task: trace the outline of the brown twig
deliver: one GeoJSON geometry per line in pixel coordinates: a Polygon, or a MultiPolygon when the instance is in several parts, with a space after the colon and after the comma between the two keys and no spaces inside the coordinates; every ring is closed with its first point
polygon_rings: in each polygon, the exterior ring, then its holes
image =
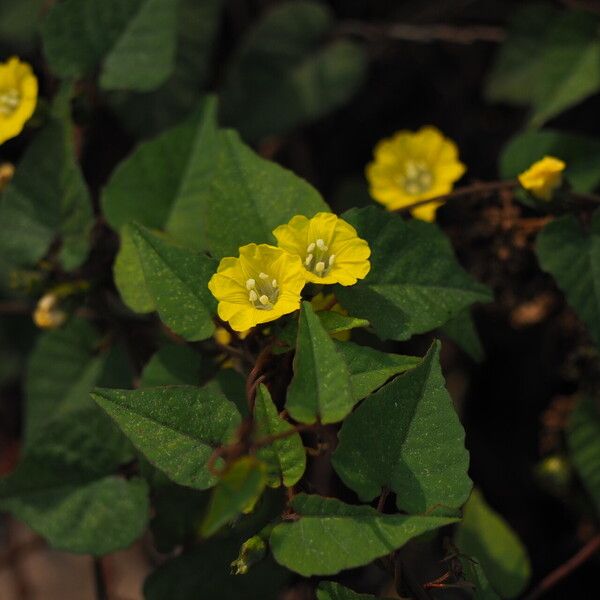
{"type": "Polygon", "coordinates": [[[589,541],[572,557],[549,574],[525,597],[525,600],[536,600],[542,596],[593,556],[600,548],[600,534],[598,534],[589,541]]]}
{"type": "Polygon", "coordinates": [[[383,39],[421,43],[443,42],[468,45],[477,42],[485,42],[498,43],[503,41],[506,36],[505,30],[499,27],[486,25],[461,27],[444,24],[415,25],[410,23],[374,24],[357,21],[348,21],[341,24],[338,32],[343,35],[354,35],[370,41],[375,41],[383,39]]]}
{"type": "Polygon", "coordinates": [[[276,441],[283,439],[304,431],[311,431],[320,429],[321,425],[318,423],[313,424],[301,424],[293,426],[291,429],[264,437],[253,442],[250,449],[255,450],[271,444],[276,441]]]}
{"type": "Polygon", "coordinates": [[[383,487],[378,501],[377,510],[378,512],[382,513],[384,509],[386,501],[390,492],[389,488],[385,487],[383,487]]]}

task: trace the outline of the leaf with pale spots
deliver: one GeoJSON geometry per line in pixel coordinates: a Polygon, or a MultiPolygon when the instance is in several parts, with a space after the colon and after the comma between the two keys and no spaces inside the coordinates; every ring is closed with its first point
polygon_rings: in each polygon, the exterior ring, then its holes
{"type": "Polygon", "coordinates": [[[299,494],[292,501],[291,505],[299,518],[292,522],[279,524],[274,528],[270,538],[270,546],[275,560],[289,569],[306,577],[317,575],[331,575],[343,570],[365,565],[400,548],[410,540],[422,534],[455,522],[454,518],[382,514],[371,507],[350,505],[333,498],[325,498],[314,495],[299,494]]]}
{"type": "Polygon", "coordinates": [[[453,317],[475,302],[486,302],[492,299],[490,292],[485,286],[473,280],[457,262],[449,242],[436,225],[415,220],[408,222],[398,215],[394,215],[374,207],[354,209],[344,214],[344,219],[356,228],[360,237],[367,240],[371,249],[371,270],[365,279],[350,287],[337,286],[335,293],[340,302],[351,314],[368,320],[381,338],[388,339],[405,340],[415,334],[432,330],[445,324],[453,317]]]}
{"type": "Polygon", "coordinates": [[[299,320],[299,324],[294,361],[294,376],[288,389],[286,407],[290,415],[298,421],[305,423],[313,423],[317,421],[324,423],[332,423],[342,420],[352,409],[355,403],[352,391],[349,372],[343,357],[339,354],[333,341],[317,316],[309,302],[303,302],[299,320]]]}
{"type": "MultiPolygon", "coordinates": [[[[115,421],[125,434],[153,465],[163,471],[178,484],[199,489],[211,488],[218,480],[208,469],[208,462],[215,448],[231,442],[241,419],[235,405],[224,396],[217,384],[211,383],[202,388],[187,386],[172,386],[140,390],[114,390],[97,388],[92,395],[94,399],[115,421]]],[[[218,460],[215,466],[222,467],[222,461],[218,460]]]]}
{"type": "Polygon", "coordinates": [[[465,433],[460,423],[445,387],[439,363],[440,344],[436,341],[420,365],[386,385],[366,399],[345,421],[339,433],[339,444],[332,458],[334,468],[346,485],[356,492],[363,501],[370,501],[381,494],[382,487],[395,491],[397,508],[413,513],[436,510],[436,513],[453,513],[466,501],[471,489],[471,481],[467,475],[469,456],[464,444],[465,433]]]}
{"type": "Polygon", "coordinates": [[[208,281],[216,269],[216,262],[207,256],[171,243],[164,238],[139,225],[133,224],[131,228],[133,240],[142,269],[146,288],[161,318],[174,332],[191,341],[206,339],[212,335],[214,328],[212,316],[216,311],[216,301],[208,289],[208,281]]]}

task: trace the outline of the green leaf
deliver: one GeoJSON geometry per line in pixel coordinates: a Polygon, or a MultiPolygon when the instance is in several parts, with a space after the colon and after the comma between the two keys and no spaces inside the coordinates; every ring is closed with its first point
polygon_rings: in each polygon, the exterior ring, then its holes
{"type": "Polygon", "coordinates": [[[211,536],[226,524],[234,519],[244,512],[251,512],[267,485],[267,469],[263,462],[252,456],[247,456],[239,459],[227,467],[226,471],[222,474],[215,488],[206,514],[200,529],[201,534],[205,537],[211,536]]]}
{"type": "Polygon", "coordinates": [[[492,299],[488,289],[471,278],[457,262],[448,240],[435,225],[415,220],[407,222],[400,217],[374,207],[361,209],[354,209],[344,214],[344,219],[357,228],[360,237],[367,240],[371,248],[371,270],[365,279],[352,286],[347,287],[337,286],[335,294],[341,303],[351,314],[367,319],[381,338],[388,339],[405,340],[417,333],[429,331],[444,324],[451,318],[475,302],[485,302],[492,299]]]}
{"type": "Polygon", "coordinates": [[[565,295],[569,304],[586,324],[589,332],[596,343],[600,343],[600,211],[595,211],[588,231],[584,231],[575,216],[566,216],[555,220],[546,225],[537,237],[536,252],[541,268],[553,276],[558,286],[565,295]]]}
{"type": "MultiPolygon", "coordinates": [[[[257,451],[257,457],[268,466],[268,484],[273,487],[285,486],[290,488],[299,481],[304,473],[306,466],[306,456],[302,440],[298,432],[285,438],[279,439],[268,445],[261,448],[257,451]]],[[[282,434],[293,429],[293,426],[279,415],[267,388],[261,384],[257,391],[254,410],[255,434],[255,441],[282,434]]]]}
{"type": "Polygon", "coordinates": [[[531,125],[538,126],[600,90],[600,38],[597,32],[600,21],[594,14],[572,10],[558,10],[546,5],[527,5],[516,14],[508,38],[501,48],[487,86],[487,97],[492,100],[532,106],[531,125]]]}
{"type": "Polygon", "coordinates": [[[86,257],[89,247],[89,236],[93,222],[91,199],[75,157],[72,126],[64,116],[55,114],[27,149],[10,184],[0,196],[0,251],[5,259],[19,266],[31,266],[38,262],[47,252],[50,245],[58,237],[61,241],[58,257],[63,267],[68,270],[78,267],[86,257]]]}
{"type": "Polygon", "coordinates": [[[160,236],[141,226],[133,224],[130,229],[137,253],[137,259],[142,267],[146,287],[163,322],[173,331],[189,341],[203,340],[211,336],[214,331],[213,316],[216,312],[216,301],[208,289],[208,281],[216,269],[216,262],[209,257],[171,243],[160,236]]]}
{"type": "Polygon", "coordinates": [[[100,67],[100,86],[105,89],[130,89],[142,91],[154,89],[166,80],[173,70],[175,53],[177,0],[66,0],[53,6],[43,24],[42,31],[45,52],[51,67],[62,78],[82,77],[100,67]]]}
{"type": "Polygon", "coordinates": [[[339,444],[332,458],[334,468],[346,485],[356,492],[363,501],[370,501],[379,495],[384,487],[396,492],[396,503],[399,509],[412,513],[421,513],[439,507],[446,511],[459,508],[466,500],[471,489],[471,482],[467,474],[469,456],[464,444],[465,434],[446,390],[439,363],[440,343],[436,342],[421,363],[416,368],[397,378],[366,399],[345,421],[339,433],[339,444]]]}
{"type": "Polygon", "coordinates": [[[372,348],[355,344],[351,342],[340,342],[336,341],[335,346],[344,359],[349,370],[354,400],[359,401],[380,387],[394,376],[413,368],[421,362],[421,358],[381,352],[372,348]]]}
{"type": "Polygon", "coordinates": [[[245,576],[232,575],[230,564],[237,556],[241,542],[237,540],[216,538],[200,545],[191,551],[168,561],[151,573],[144,585],[144,599],[149,600],[197,600],[206,598],[212,600],[230,600],[241,597],[245,600],[278,600],[282,586],[288,577],[286,572],[273,563],[272,559],[267,559],[252,567],[245,576]]]}
{"type": "MultiPolygon", "coordinates": [[[[369,594],[359,594],[337,583],[331,582],[321,582],[316,592],[317,600],[377,600],[377,597],[369,594]]],[[[381,600],[386,600],[382,598],[381,600]]]]}
{"type": "MultiPolygon", "coordinates": [[[[368,327],[370,323],[366,320],[344,315],[334,311],[320,310],[316,314],[324,328],[330,335],[351,330],[357,328],[368,327]]],[[[296,341],[298,330],[298,322],[295,320],[290,320],[277,334],[277,338],[289,346],[293,346],[296,341]]]]}
{"type": "Polygon", "coordinates": [[[332,423],[342,420],[352,409],[355,404],[348,369],[342,357],[337,351],[334,342],[324,328],[309,302],[304,301],[299,319],[299,327],[293,367],[294,375],[288,389],[286,407],[289,413],[295,420],[305,423],[332,423]]]}
{"type": "Polygon", "coordinates": [[[563,160],[567,166],[565,174],[575,190],[581,192],[589,192],[595,189],[600,183],[600,172],[597,167],[600,162],[600,140],[587,136],[562,132],[557,130],[545,129],[537,131],[526,131],[513,137],[504,148],[500,158],[499,170],[502,178],[512,179],[531,166],[535,162],[547,155],[554,156],[563,160]]]}
{"type": "Polygon", "coordinates": [[[588,491],[597,510],[600,515],[600,415],[594,400],[588,397],[584,397],[580,401],[570,417],[567,432],[567,439],[571,459],[584,485],[588,491]]]}
{"type": "MultiPolygon", "coordinates": [[[[198,489],[207,489],[217,483],[217,478],[208,471],[207,464],[214,449],[231,441],[240,421],[239,413],[233,404],[227,400],[215,384],[210,384],[201,389],[189,386],[156,388],[145,390],[121,390],[95,389],[92,397],[116,422],[137,448],[155,466],[166,473],[176,483],[198,489]]],[[[215,465],[218,469],[223,461],[217,461],[215,465]]]]}
{"type": "Polygon", "coordinates": [[[169,385],[199,385],[204,378],[205,367],[203,365],[204,358],[188,345],[168,344],[159,349],[152,357],[143,369],[140,379],[140,387],[148,388],[169,385]]]}
{"type": "Polygon", "coordinates": [[[348,100],[357,90],[365,78],[367,63],[365,54],[360,44],[340,39],[326,42],[334,24],[333,16],[327,8],[316,2],[296,1],[283,3],[267,13],[242,41],[229,66],[222,94],[223,102],[222,111],[224,122],[238,128],[246,139],[256,141],[268,135],[281,135],[302,124],[321,117],[348,100]]]}
{"type": "Polygon", "coordinates": [[[456,315],[441,327],[441,332],[453,341],[476,362],[481,362],[484,357],[484,352],[477,329],[469,309],[466,309],[456,315]]]}
{"type": "Polygon", "coordinates": [[[107,352],[99,352],[100,337],[88,322],[81,319],[73,318],[63,328],[45,333],[40,336],[29,360],[26,388],[27,401],[24,437],[26,447],[34,445],[39,437],[40,432],[51,418],[58,418],[81,409],[92,409],[100,417],[105,418],[101,411],[96,408],[89,395],[93,387],[101,383],[108,386],[117,385],[129,385],[131,381],[131,373],[127,371],[121,375],[113,364],[117,360],[121,369],[126,363],[117,347],[107,352]]]}
{"type": "Polygon", "coordinates": [[[140,146],[133,155],[117,168],[104,192],[103,207],[107,220],[116,230],[133,220],[150,228],[163,229],[180,242],[194,249],[208,251],[214,256],[237,255],[240,246],[252,242],[273,242],[272,229],[299,213],[309,216],[328,208],[317,191],[304,181],[285,169],[258,156],[240,140],[235,131],[217,131],[214,114],[216,109],[214,100],[207,101],[201,119],[197,114],[185,123],[140,146]]]}
{"type": "Polygon", "coordinates": [[[177,42],[177,47],[174,70],[168,80],[155,90],[146,93],[128,92],[114,92],[109,95],[109,103],[121,119],[128,130],[138,136],[147,137],[176,124],[191,113],[194,108],[199,105],[202,98],[202,91],[209,84],[212,50],[219,25],[223,0],[179,0],[177,42]]]}
{"type": "Polygon", "coordinates": [[[474,585],[473,596],[473,600],[501,600],[501,598],[494,590],[488,580],[483,570],[478,562],[467,557],[461,556],[460,561],[465,579],[474,585]]]}
{"type": "Polygon", "coordinates": [[[21,462],[13,473],[0,481],[0,509],[9,511],[45,538],[55,548],[67,551],[102,555],[128,546],[142,534],[147,522],[149,510],[146,483],[138,478],[126,480],[114,474],[128,453],[121,436],[116,436],[112,423],[107,419],[97,419],[95,408],[75,412],[48,422],[34,444],[28,447],[21,462]]]}
{"type": "Polygon", "coordinates": [[[5,46],[11,47],[15,46],[30,49],[35,45],[36,37],[39,25],[39,18],[42,12],[44,0],[21,0],[17,2],[8,1],[0,2],[0,38],[5,46]]]}
{"type": "Polygon", "coordinates": [[[526,586],[531,574],[531,569],[526,550],[517,536],[505,521],[487,505],[479,491],[475,489],[464,508],[462,521],[457,528],[455,541],[460,550],[478,562],[494,590],[503,598],[513,598],[519,596],[526,586]]]}
{"type": "Polygon", "coordinates": [[[383,514],[368,506],[356,506],[345,504],[338,500],[314,495],[299,494],[292,501],[292,508],[300,515],[296,521],[277,525],[271,534],[270,545],[275,560],[285,567],[306,577],[317,575],[331,575],[343,570],[365,565],[400,548],[412,538],[454,522],[452,518],[383,514]]]}

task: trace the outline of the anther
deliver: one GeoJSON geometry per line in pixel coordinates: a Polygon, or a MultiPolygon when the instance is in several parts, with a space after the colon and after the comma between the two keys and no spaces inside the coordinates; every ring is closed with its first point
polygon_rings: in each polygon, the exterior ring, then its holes
{"type": "Polygon", "coordinates": [[[328,248],[325,244],[323,239],[317,239],[316,244],[319,249],[323,251],[326,251],[328,248]]]}
{"type": "Polygon", "coordinates": [[[258,294],[253,290],[251,290],[249,294],[249,298],[250,302],[254,303],[258,298],[258,294]]]}
{"type": "Polygon", "coordinates": [[[248,290],[250,290],[254,288],[256,284],[255,280],[251,278],[246,281],[246,286],[248,290]]]}
{"type": "Polygon", "coordinates": [[[307,253],[309,253],[309,254],[313,252],[315,248],[315,243],[313,242],[309,244],[307,248],[307,253]]]}
{"type": "Polygon", "coordinates": [[[325,269],[325,263],[321,261],[319,261],[315,266],[315,270],[317,274],[321,274],[325,269]]]}
{"type": "Polygon", "coordinates": [[[260,274],[259,272],[259,277],[264,280],[268,279],[268,274],[261,272],[260,274]]]}
{"type": "Polygon", "coordinates": [[[331,267],[334,263],[335,259],[335,255],[333,253],[329,258],[329,266],[331,267]]]}
{"type": "Polygon", "coordinates": [[[277,288],[277,280],[275,279],[273,279],[271,283],[271,284],[273,288],[277,288]]]}
{"type": "Polygon", "coordinates": [[[267,295],[263,295],[261,296],[260,296],[259,300],[262,305],[265,306],[268,304],[269,304],[269,299],[267,295]]]}
{"type": "Polygon", "coordinates": [[[305,261],[305,265],[308,266],[309,266],[312,260],[313,260],[313,256],[314,255],[310,254],[306,257],[305,261]]]}

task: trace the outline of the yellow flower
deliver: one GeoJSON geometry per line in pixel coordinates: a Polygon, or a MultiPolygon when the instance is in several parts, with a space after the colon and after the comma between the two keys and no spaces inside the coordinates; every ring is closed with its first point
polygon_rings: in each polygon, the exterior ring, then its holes
{"type": "Polygon", "coordinates": [[[529,168],[518,176],[519,181],[523,188],[530,192],[534,197],[547,201],[551,200],[553,193],[562,183],[562,173],[567,165],[560,159],[550,156],[545,157],[531,165],[529,168]]]}
{"type": "MultiPolygon", "coordinates": [[[[327,294],[320,292],[311,299],[311,304],[315,312],[326,310],[346,316],[348,315],[348,311],[342,307],[336,299],[333,293],[327,294]]],[[[350,338],[350,331],[346,330],[330,334],[332,337],[341,341],[348,341],[350,338]]]]}
{"type": "Polygon", "coordinates": [[[221,319],[228,322],[233,330],[243,332],[258,324],[272,321],[300,308],[300,293],[305,283],[304,270],[299,257],[290,254],[279,248],[265,244],[249,244],[240,248],[238,258],[228,257],[222,259],[217,270],[209,282],[208,287],[218,301],[218,314],[221,319]]]}
{"type": "Polygon", "coordinates": [[[30,65],[20,61],[17,57],[12,57],[6,62],[0,64],[0,144],[18,135],[35,110],[38,91],[38,83],[30,65]]]}
{"type": "Polygon", "coordinates": [[[59,308],[59,297],[53,293],[48,293],[40,298],[33,314],[33,320],[37,327],[44,329],[57,329],[63,325],[67,317],[66,313],[59,308]]]}
{"type": "Polygon", "coordinates": [[[300,215],[293,217],[288,224],[277,227],[273,232],[278,242],[279,247],[301,258],[305,269],[305,278],[312,283],[330,284],[339,283],[345,286],[352,285],[367,275],[370,269],[369,257],[370,249],[366,241],[358,237],[356,230],[349,224],[332,213],[320,212],[311,219],[300,215]]]}
{"type": "MultiPolygon", "coordinates": [[[[390,210],[396,210],[414,203],[447,194],[452,190],[454,184],[466,171],[465,165],[459,161],[457,145],[432,126],[426,126],[415,132],[404,130],[398,132],[390,138],[379,141],[374,150],[374,160],[366,168],[366,176],[369,183],[371,196],[390,210]]],[[[413,217],[432,222],[435,218],[435,212],[441,204],[433,202],[416,208],[411,211],[413,217]]]]}

